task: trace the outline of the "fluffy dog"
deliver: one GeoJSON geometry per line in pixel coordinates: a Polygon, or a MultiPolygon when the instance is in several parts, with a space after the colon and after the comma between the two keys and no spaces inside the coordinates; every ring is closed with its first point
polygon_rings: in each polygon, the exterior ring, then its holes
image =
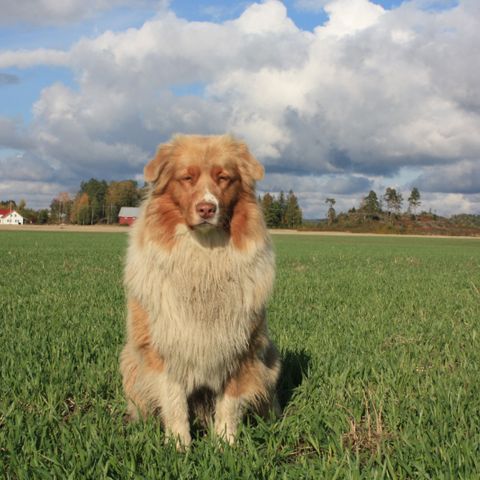
{"type": "Polygon", "coordinates": [[[244,412],[249,408],[264,416],[270,409],[278,410],[275,391],[280,369],[279,355],[268,336],[265,309],[274,282],[274,256],[271,244],[255,194],[255,182],[263,177],[263,168],[250,153],[246,145],[230,136],[198,136],[182,135],[159,147],[156,156],[145,166],[144,175],[150,187],[131,232],[125,271],[125,283],[128,302],[127,341],[121,355],[121,372],[130,416],[134,419],[155,411],[159,412],[167,435],[183,446],[191,442],[189,412],[211,414],[216,434],[232,443],[244,412]]]}

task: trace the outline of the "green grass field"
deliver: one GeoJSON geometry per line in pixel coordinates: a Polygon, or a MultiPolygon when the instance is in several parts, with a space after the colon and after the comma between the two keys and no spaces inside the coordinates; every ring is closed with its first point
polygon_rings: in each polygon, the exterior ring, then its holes
{"type": "Polygon", "coordinates": [[[163,445],[163,434],[157,420],[124,426],[122,418],[125,409],[117,360],[124,336],[124,296],[122,286],[122,265],[127,237],[122,234],[0,232],[1,249],[0,306],[0,471],[5,478],[20,479],[130,479],[228,479],[337,478],[480,479],[480,240],[297,236],[275,236],[278,272],[275,293],[268,308],[271,333],[282,354],[284,368],[279,389],[285,413],[278,421],[263,422],[253,418],[242,427],[237,446],[220,448],[210,436],[196,439],[190,451],[178,454],[172,445],[163,445]]]}

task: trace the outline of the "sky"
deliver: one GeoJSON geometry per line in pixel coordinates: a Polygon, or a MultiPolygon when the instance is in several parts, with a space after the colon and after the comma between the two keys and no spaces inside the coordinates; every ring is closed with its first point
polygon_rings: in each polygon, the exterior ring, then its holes
{"type": "Polygon", "coordinates": [[[480,1],[476,0],[289,0],[244,1],[136,0],[23,0],[19,2],[0,1],[0,199],[25,199],[31,208],[45,208],[63,190],[75,195],[81,181],[94,177],[108,181],[132,178],[142,182],[143,167],[158,146],[176,133],[217,134],[228,132],[245,140],[266,169],[265,179],[258,183],[259,193],[295,190],[306,218],[325,218],[327,197],[336,198],[337,211],[357,206],[372,188],[381,196],[387,187],[397,188],[406,199],[415,185],[422,195],[422,208],[443,215],[480,212],[480,1]]]}

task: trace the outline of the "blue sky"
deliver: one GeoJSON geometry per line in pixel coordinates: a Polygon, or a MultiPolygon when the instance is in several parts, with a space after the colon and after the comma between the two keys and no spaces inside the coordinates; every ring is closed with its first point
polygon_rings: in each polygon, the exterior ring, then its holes
{"type": "MultiPolygon", "coordinates": [[[[134,2],[97,0],[87,4],[74,0],[67,7],[60,1],[30,9],[18,9],[10,2],[0,0],[3,13],[0,25],[0,197],[25,198],[31,206],[45,206],[63,189],[73,193],[85,175],[111,179],[141,178],[142,166],[157,145],[175,131],[219,133],[225,128],[246,139],[259,159],[266,165],[267,177],[259,186],[261,191],[295,188],[308,217],[324,215],[323,197],[336,195],[339,208],[351,208],[372,188],[379,190],[392,185],[406,193],[415,183],[424,193],[424,206],[445,214],[458,210],[478,213],[480,204],[478,110],[479,93],[475,73],[479,56],[469,46],[478,45],[479,5],[473,0],[377,0],[271,0],[263,3],[224,1],[199,2],[138,0],[134,2]]],[[[24,0],[34,6],[37,0],[24,0]]]]}

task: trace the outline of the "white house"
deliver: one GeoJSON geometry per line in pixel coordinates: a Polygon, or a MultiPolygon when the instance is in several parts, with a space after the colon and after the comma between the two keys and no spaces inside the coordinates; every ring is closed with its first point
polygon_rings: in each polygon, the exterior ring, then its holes
{"type": "Polygon", "coordinates": [[[24,223],[24,218],[14,210],[6,209],[0,209],[0,225],[20,225],[24,223]]]}

